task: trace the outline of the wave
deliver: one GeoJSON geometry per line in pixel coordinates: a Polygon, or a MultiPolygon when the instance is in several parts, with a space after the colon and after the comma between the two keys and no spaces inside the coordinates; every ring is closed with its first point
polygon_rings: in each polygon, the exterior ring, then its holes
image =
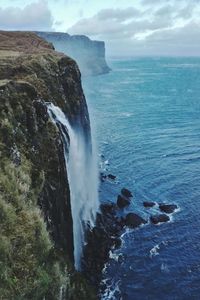
{"type": "Polygon", "coordinates": [[[120,285],[120,280],[116,281],[116,282],[112,279],[113,280],[107,279],[106,279],[102,281],[103,285],[104,285],[106,286],[105,290],[101,293],[101,300],[117,300],[121,299],[121,293],[119,285],[120,285]]]}
{"type": "Polygon", "coordinates": [[[130,117],[133,116],[133,113],[123,112],[119,114],[121,115],[120,116],[126,117],[130,117]]]}
{"type": "Polygon", "coordinates": [[[169,273],[169,268],[167,264],[163,263],[161,265],[161,271],[165,273],[169,273]]]}
{"type": "Polygon", "coordinates": [[[160,248],[159,244],[156,245],[149,251],[150,255],[149,254],[150,258],[156,257],[155,256],[159,255],[159,252],[157,252],[161,249],[160,248]]]}

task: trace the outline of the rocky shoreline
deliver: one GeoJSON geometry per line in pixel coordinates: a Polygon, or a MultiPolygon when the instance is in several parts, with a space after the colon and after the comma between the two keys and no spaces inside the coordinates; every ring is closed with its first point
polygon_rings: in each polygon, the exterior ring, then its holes
{"type": "MultiPolygon", "coordinates": [[[[174,204],[158,203],[149,201],[143,202],[144,209],[150,209],[157,206],[157,213],[153,212],[152,213],[147,221],[133,211],[127,211],[126,209],[134,200],[134,196],[132,192],[126,188],[122,188],[120,194],[118,195],[115,203],[111,202],[101,204],[100,211],[97,216],[96,226],[92,230],[88,230],[87,239],[87,244],[85,248],[83,262],[83,270],[85,275],[91,283],[95,286],[97,290],[102,289],[101,283],[102,275],[102,271],[109,258],[110,251],[120,248],[121,244],[121,236],[127,228],[135,229],[143,225],[151,224],[156,225],[170,221],[170,215],[174,213],[178,208],[178,206],[174,204]]],[[[102,185],[105,181],[116,180],[116,176],[112,174],[107,175],[101,172],[101,177],[102,185]]]]}

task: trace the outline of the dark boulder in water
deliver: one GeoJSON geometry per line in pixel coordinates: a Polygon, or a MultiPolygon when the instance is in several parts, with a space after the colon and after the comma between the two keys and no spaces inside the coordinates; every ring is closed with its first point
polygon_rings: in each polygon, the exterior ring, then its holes
{"type": "Polygon", "coordinates": [[[129,189],[124,188],[121,190],[121,194],[126,197],[129,198],[134,196],[132,194],[131,191],[127,190],[129,189]]]}
{"type": "Polygon", "coordinates": [[[129,200],[124,197],[120,195],[118,195],[117,202],[117,206],[120,208],[124,208],[130,204],[130,200],[129,200]]]}
{"type": "Polygon", "coordinates": [[[149,202],[145,201],[144,203],[143,201],[143,205],[145,208],[149,208],[155,206],[155,202],[149,202]]]}
{"type": "Polygon", "coordinates": [[[82,270],[87,279],[92,282],[95,287],[98,287],[101,281],[102,277],[102,270],[105,264],[109,258],[109,253],[111,249],[115,249],[121,247],[121,241],[120,237],[122,230],[124,226],[124,219],[118,217],[116,213],[118,209],[116,203],[105,203],[100,205],[100,210],[97,214],[96,221],[96,226],[90,230],[86,231],[86,237],[87,243],[84,248],[83,255],[82,266],[82,270]]]}
{"type": "Polygon", "coordinates": [[[164,214],[158,214],[160,215],[155,215],[150,217],[151,222],[154,224],[162,223],[164,222],[168,222],[170,219],[168,215],[164,214]]]}
{"type": "Polygon", "coordinates": [[[112,214],[112,216],[115,212],[117,208],[117,207],[115,203],[104,203],[106,204],[101,204],[100,207],[102,214],[105,215],[112,214]]]}
{"type": "Polygon", "coordinates": [[[107,177],[112,180],[115,180],[116,178],[116,176],[111,174],[108,174],[107,177]]]}
{"type": "Polygon", "coordinates": [[[134,213],[130,213],[126,216],[125,221],[125,225],[132,228],[135,228],[143,224],[146,224],[147,223],[146,220],[145,220],[141,217],[134,213]]]}
{"type": "Polygon", "coordinates": [[[159,208],[161,211],[166,213],[169,214],[173,213],[178,207],[177,205],[171,204],[167,205],[169,204],[159,204],[159,208]]]}
{"type": "Polygon", "coordinates": [[[112,239],[113,243],[113,247],[116,249],[120,248],[122,244],[122,242],[120,238],[114,238],[112,239]]]}
{"type": "Polygon", "coordinates": [[[102,182],[106,180],[107,176],[106,174],[105,176],[105,174],[101,172],[100,175],[100,179],[102,182]]]}

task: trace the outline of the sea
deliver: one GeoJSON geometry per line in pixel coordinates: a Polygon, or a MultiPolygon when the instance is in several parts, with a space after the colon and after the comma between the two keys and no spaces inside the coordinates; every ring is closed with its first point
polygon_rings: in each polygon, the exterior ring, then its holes
{"type": "Polygon", "coordinates": [[[119,249],[110,251],[110,258],[104,268],[102,281],[104,288],[101,294],[101,300],[169,300],[181,300],[200,299],[200,58],[182,58],[178,57],[164,58],[150,58],[113,59],[108,62],[112,70],[109,74],[100,76],[83,78],[83,86],[89,107],[91,120],[95,130],[96,140],[98,145],[99,167],[105,174],[112,174],[116,176],[116,181],[108,180],[102,182],[99,188],[100,202],[116,202],[118,194],[123,187],[130,189],[133,194],[131,205],[127,208],[127,212],[135,212],[147,220],[159,212],[158,206],[148,209],[143,206],[143,201],[152,201],[159,203],[175,204],[179,207],[170,217],[170,222],[157,225],[149,223],[136,229],[126,229],[121,236],[122,245],[119,249]]]}

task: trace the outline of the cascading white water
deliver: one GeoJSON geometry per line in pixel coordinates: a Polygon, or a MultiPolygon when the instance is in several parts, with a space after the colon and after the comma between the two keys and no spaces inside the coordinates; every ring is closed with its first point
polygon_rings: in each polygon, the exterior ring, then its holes
{"type": "Polygon", "coordinates": [[[73,129],[62,110],[51,103],[48,106],[48,111],[52,120],[58,127],[62,135],[64,150],[65,160],[69,184],[70,192],[71,207],[73,223],[74,254],[75,264],[75,269],[80,270],[82,253],[84,242],[84,225],[89,223],[89,226],[93,227],[99,206],[98,195],[98,180],[99,182],[97,156],[94,149],[89,145],[87,144],[84,133],[82,129],[73,129]]]}

